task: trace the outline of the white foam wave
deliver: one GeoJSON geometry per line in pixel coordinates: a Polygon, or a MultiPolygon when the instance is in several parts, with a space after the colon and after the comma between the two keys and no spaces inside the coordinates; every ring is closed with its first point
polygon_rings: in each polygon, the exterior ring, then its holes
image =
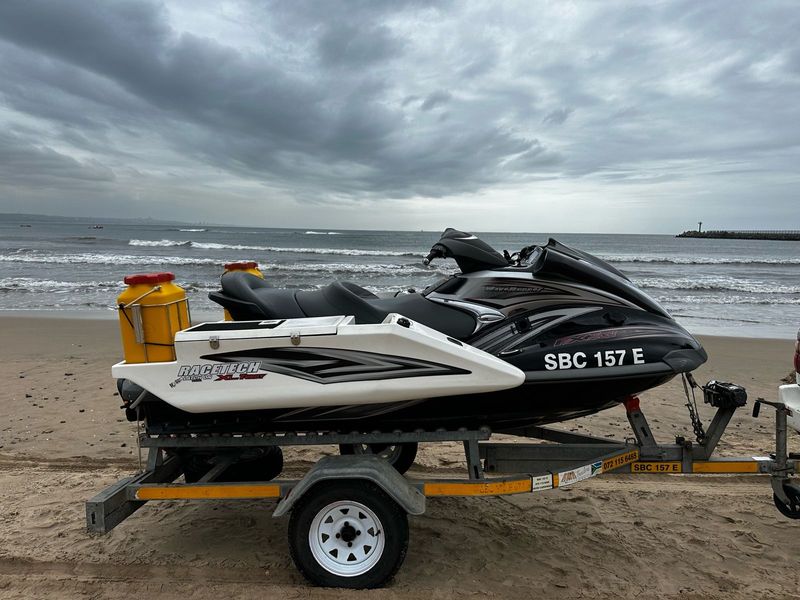
{"type": "Polygon", "coordinates": [[[123,286],[122,281],[63,281],[44,279],[39,279],[24,277],[8,277],[0,279],[0,290],[12,291],[43,291],[54,290],[77,289],[84,288],[89,290],[101,288],[113,288],[123,286]]]}
{"type": "Polygon", "coordinates": [[[800,286],[794,285],[787,285],[729,277],[707,277],[700,276],[692,278],[670,278],[648,277],[635,278],[633,283],[644,288],[666,290],[690,290],[714,292],[727,291],[733,291],[763,294],[800,294],[800,286]]]}
{"type": "Polygon", "coordinates": [[[427,268],[421,265],[377,264],[337,263],[294,263],[292,264],[270,264],[262,268],[266,277],[271,273],[279,274],[284,272],[295,273],[309,273],[321,275],[356,274],[375,276],[445,276],[451,273],[440,269],[427,268]]]}
{"type": "Polygon", "coordinates": [[[128,244],[132,246],[157,247],[189,247],[198,249],[217,250],[247,250],[268,252],[321,255],[364,256],[387,256],[410,257],[424,257],[422,253],[387,250],[351,249],[343,248],[318,248],[284,247],[252,245],[228,244],[205,242],[169,240],[145,240],[131,239],[128,244]]]}
{"type": "Polygon", "coordinates": [[[224,244],[209,242],[189,242],[188,244],[193,248],[215,250],[250,250],[265,251],[269,250],[269,247],[248,245],[228,244],[224,244]]]}
{"type": "Polygon", "coordinates": [[[598,256],[609,263],[656,263],[660,264],[701,265],[707,264],[712,265],[718,264],[723,265],[800,265],[800,258],[746,258],[720,257],[694,257],[631,255],[603,255],[598,256]]]}
{"type": "Polygon", "coordinates": [[[32,263],[45,264],[87,264],[110,265],[149,265],[153,266],[176,265],[221,265],[228,261],[197,257],[127,255],[91,253],[65,254],[61,255],[55,254],[48,254],[30,253],[28,254],[0,254],[0,262],[32,263]]]}
{"type": "Polygon", "coordinates": [[[205,228],[180,228],[182,229],[178,229],[178,231],[183,232],[206,232],[209,230],[205,228]]]}
{"type": "Polygon", "coordinates": [[[159,240],[147,240],[131,239],[128,244],[132,246],[151,247],[187,247],[192,245],[192,241],[177,241],[165,239],[159,240]]]}
{"type": "Polygon", "coordinates": [[[660,296],[656,299],[667,306],[677,303],[681,304],[704,305],[712,304],[715,305],[800,305],[800,298],[789,298],[785,297],[769,298],[754,296],[747,296],[729,295],[725,296],[672,295],[668,296],[660,296]]]}
{"type": "Polygon", "coordinates": [[[304,231],[305,235],[340,235],[340,232],[329,231],[325,232],[323,232],[310,230],[308,231],[304,231]]]}
{"type": "MultiPolygon", "coordinates": [[[[401,277],[419,277],[446,276],[453,273],[445,269],[425,267],[418,263],[410,264],[338,263],[263,263],[259,265],[266,275],[273,274],[284,279],[294,274],[306,274],[310,277],[323,277],[327,280],[343,275],[360,275],[368,277],[392,276],[401,277]]],[[[212,265],[221,266],[228,261],[199,257],[164,256],[88,253],[66,254],[62,255],[30,253],[28,254],[0,254],[0,262],[47,264],[127,265],[160,267],[169,266],[191,266],[212,265]]]]}
{"type": "MultiPolygon", "coordinates": [[[[14,292],[18,293],[31,292],[47,292],[62,293],[77,290],[84,290],[87,294],[99,290],[106,290],[113,289],[120,290],[126,287],[121,276],[119,280],[103,281],[65,281],[24,277],[9,277],[0,279],[0,292],[14,292]]],[[[218,290],[220,286],[218,279],[204,281],[177,281],[187,292],[198,292],[218,290]]]]}

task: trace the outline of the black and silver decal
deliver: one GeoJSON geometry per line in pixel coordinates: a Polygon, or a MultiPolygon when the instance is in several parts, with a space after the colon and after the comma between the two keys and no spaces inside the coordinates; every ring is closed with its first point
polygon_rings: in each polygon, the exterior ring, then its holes
{"type": "Polygon", "coordinates": [[[204,355],[202,359],[220,362],[260,362],[260,370],[282,374],[319,383],[332,383],[428,376],[470,374],[469,370],[424,360],[362,351],[324,348],[261,348],[216,354],[204,355]]]}

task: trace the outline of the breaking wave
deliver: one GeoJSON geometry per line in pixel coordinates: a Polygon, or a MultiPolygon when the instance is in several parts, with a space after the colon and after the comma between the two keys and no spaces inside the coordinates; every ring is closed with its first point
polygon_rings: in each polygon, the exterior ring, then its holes
{"type": "Polygon", "coordinates": [[[189,241],[176,241],[164,239],[162,240],[147,240],[131,239],[128,244],[132,246],[151,247],[190,247],[193,242],[189,241]]]}
{"type": "Polygon", "coordinates": [[[599,256],[604,260],[611,263],[644,263],[661,264],[702,265],[708,264],[735,265],[800,265],[800,258],[756,258],[748,259],[721,257],[669,257],[647,256],[613,255],[599,256]]]}
{"type": "Polygon", "coordinates": [[[711,304],[716,305],[800,305],[800,298],[773,297],[769,298],[754,296],[714,296],[684,295],[670,296],[662,295],[657,298],[658,301],[666,305],[675,304],[707,305],[711,304]]]}
{"type": "MultiPolygon", "coordinates": [[[[358,275],[371,278],[384,276],[391,277],[416,277],[447,276],[452,272],[441,268],[424,267],[421,263],[403,264],[341,263],[262,263],[261,267],[267,277],[272,274],[289,282],[289,277],[295,273],[321,277],[328,279],[341,275],[358,275]]],[[[228,261],[199,257],[83,253],[69,254],[33,253],[13,254],[0,254],[0,262],[15,263],[90,265],[123,265],[146,266],[161,268],[165,266],[221,266],[228,261]]],[[[76,288],[85,285],[76,281],[76,288]]],[[[25,278],[15,278],[20,281],[25,278]]]]}
{"type": "MultiPolygon", "coordinates": [[[[311,273],[328,275],[355,274],[370,276],[448,276],[450,272],[439,269],[429,268],[419,264],[404,265],[392,264],[368,264],[346,263],[296,263],[292,264],[270,264],[262,269],[268,278],[270,273],[311,273]]],[[[400,286],[401,290],[406,286],[400,286]]]]}
{"type": "Polygon", "coordinates": [[[132,246],[155,247],[189,247],[198,249],[217,250],[247,250],[282,253],[325,255],[360,256],[387,256],[410,257],[424,257],[423,253],[386,250],[377,250],[334,248],[308,248],[226,244],[207,242],[165,240],[145,240],[131,239],[128,244],[132,246]]]}
{"type": "Polygon", "coordinates": [[[800,294],[800,285],[786,285],[726,277],[705,278],[701,277],[695,278],[673,278],[641,277],[634,280],[638,286],[648,289],[671,290],[689,290],[715,292],[733,291],[763,294],[800,294]]]}
{"type": "Polygon", "coordinates": [[[122,287],[121,281],[62,281],[30,278],[26,277],[10,277],[0,279],[0,291],[50,291],[80,289],[117,288],[122,287]]]}
{"type": "Polygon", "coordinates": [[[29,253],[27,254],[0,254],[0,262],[36,263],[43,264],[86,264],[109,265],[153,265],[157,266],[170,265],[221,265],[227,261],[197,257],[154,256],[89,253],[67,254],[60,255],[56,254],[47,254],[29,253]]]}
{"type": "Polygon", "coordinates": [[[310,230],[303,233],[306,235],[340,235],[340,233],[338,232],[331,231],[323,232],[310,230]]]}

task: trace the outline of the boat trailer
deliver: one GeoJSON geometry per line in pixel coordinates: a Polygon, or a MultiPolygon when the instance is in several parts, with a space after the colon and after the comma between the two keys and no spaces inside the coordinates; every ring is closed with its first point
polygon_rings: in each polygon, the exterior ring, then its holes
{"type": "Polygon", "coordinates": [[[635,396],[624,403],[634,438],[618,441],[544,427],[529,427],[492,432],[488,429],[353,433],[323,432],[295,432],[236,435],[138,435],[139,448],[148,450],[147,460],[140,473],[113,484],[85,503],[88,532],[106,534],[147,502],[159,500],[274,499],[278,501],[272,516],[290,515],[289,548],[296,566],[310,581],[318,585],[359,588],[382,586],[401,566],[408,544],[407,515],[423,514],[427,498],[443,496],[496,496],[535,492],[565,487],[611,471],[635,474],[764,474],[770,477],[775,505],[787,518],[800,519],[800,486],[796,477],[800,455],[787,452],[787,419],[792,410],[784,403],[757,399],[752,414],[756,417],[762,404],[775,408],[775,452],[769,456],[738,458],[716,458],[712,455],[734,413],[746,400],[723,394],[704,393],[705,401],[717,409],[707,431],[694,419],[696,442],[678,436],[672,444],[658,444],[635,396]],[[177,453],[181,448],[287,447],[332,444],[373,444],[436,443],[441,442],[463,442],[468,474],[465,478],[417,479],[403,476],[380,457],[368,454],[327,456],[317,462],[299,479],[288,480],[224,482],[218,480],[230,463],[220,461],[195,483],[175,482],[183,473],[177,453]],[[490,442],[493,433],[505,433],[548,443],[490,442]]]}

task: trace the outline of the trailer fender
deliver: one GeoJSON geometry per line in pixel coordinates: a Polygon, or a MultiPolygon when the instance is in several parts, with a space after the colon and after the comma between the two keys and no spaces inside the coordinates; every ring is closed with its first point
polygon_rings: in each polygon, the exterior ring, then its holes
{"type": "Polygon", "coordinates": [[[800,433],[800,385],[794,384],[784,385],[779,387],[779,402],[783,403],[788,410],[787,415],[787,425],[800,433]]]}
{"type": "Polygon", "coordinates": [[[417,515],[423,514],[425,510],[425,495],[384,460],[377,456],[365,455],[327,456],[318,461],[278,504],[273,517],[281,517],[290,512],[296,502],[317,484],[327,480],[368,480],[380,487],[408,514],[417,515]]]}

